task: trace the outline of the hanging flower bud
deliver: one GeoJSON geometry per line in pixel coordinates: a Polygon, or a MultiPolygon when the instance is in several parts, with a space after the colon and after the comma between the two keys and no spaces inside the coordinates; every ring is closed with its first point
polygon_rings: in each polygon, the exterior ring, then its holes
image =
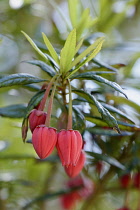
{"type": "Polygon", "coordinates": [[[122,188],[126,188],[130,186],[131,182],[131,175],[129,174],[124,174],[124,175],[120,177],[120,184],[122,188]]]}
{"type": "Polygon", "coordinates": [[[131,210],[127,207],[123,207],[119,209],[116,210],[131,210]]]}
{"type": "Polygon", "coordinates": [[[38,126],[37,126],[33,132],[32,141],[34,148],[36,152],[41,159],[43,159],[49,156],[52,152],[56,144],[57,140],[57,136],[56,129],[54,128],[49,128],[44,125],[40,125],[38,126]]]}
{"type": "Polygon", "coordinates": [[[30,114],[29,117],[29,126],[32,133],[33,133],[33,132],[36,127],[36,126],[40,125],[45,124],[45,122],[47,114],[46,112],[35,109],[33,109],[30,114]]]}
{"type": "Polygon", "coordinates": [[[67,166],[65,166],[65,170],[69,177],[74,177],[78,175],[84,166],[84,165],[86,158],[84,151],[81,151],[81,153],[78,161],[76,165],[76,166],[71,165],[67,166]]]}
{"type": "Polygon", "coordinates": [[[71,179],[67,182],[66,187],[66,189],[71,190],[70,192],[61,196],[61,202],[63,209],[71,210],[73,209],[77,209],[76,206],[76,205],[80,200],[87,199],[90,195],[94,193],[94,185],[92,181],[86,178],[83,179],[81,176],[78,176],[73,179],[71,179]]]}
{"type": "Polygon", "coordinates": [[[58,134],[57,148],[59,156],[61,160],[63,166],[76,165],[79,159],[82,147],[83,142],[81,134],[80,135],[79,131],[73,130],[61,130],[58,134]]]}
{"type": "Polygon", "coordinates": [[[63,208],[63,209],[68,210],[70,210],[75,209],[76,205],[78,202],[79,201],[81,200],[81,197],[77,191],[76,192],[72,192],[67,194],[64,194],[61,198],[61,204],[63,208]]]}
{"type": "Polygon", "coordinates": [[[139,189],[140,189],[140,172],[137,172],[134,176],[133,180],[134,184],[135,187],[139,189]]]}

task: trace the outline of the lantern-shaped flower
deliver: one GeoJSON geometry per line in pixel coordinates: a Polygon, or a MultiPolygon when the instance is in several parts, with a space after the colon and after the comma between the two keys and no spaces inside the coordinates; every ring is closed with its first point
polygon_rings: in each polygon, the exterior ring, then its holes
{"type": "Polygon", "coordinates": [[[37,126],[33,132],[32,141],[34,148],[36,152],[41,159],[43,159],[49,156],[53,150],[56,144],[57,140],[57,136],[56,129],[54,128],[47,127],[44,125],[39,125],[41,126],[37,126]]]}
{"type": "Polygon", "coordinates": [[[36,126],[40,125],[45,124],[47,113],[46,112],[35,109],[33,109],[30,114],[29,117],[29,126],[32,133],[33,133],[33,132],[36,127],[36,126]]]}
{"type": "Polygon", "coordinates": [[[83,142],[81,134],[76,130],[61,130],[58,134],[57,148],[59,156],[61,160],[63,166],[76,165],[79,159],[82,147],[83,142]]]}
{"type": "Polygon", "coordinates": [[[79,174],[83,167],[86,159],[84,151],[81,151],[81,153],[78,161],[76,165],[76,166],[71,165],[67,166],[65,166],[65,170],[68,175],[68,176],[73,177],[77,176],[79,174]]]}

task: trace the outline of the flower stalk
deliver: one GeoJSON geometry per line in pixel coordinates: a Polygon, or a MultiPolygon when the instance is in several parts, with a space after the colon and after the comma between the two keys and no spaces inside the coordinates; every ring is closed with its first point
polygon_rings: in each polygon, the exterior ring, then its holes
{"type": "MultiPolygon", "coordinates": [[[[50,125],[50,121],[52,109],[54,96],[56,88],[57,83],[60,76],[61,75],[55,75],[57,76],[57,80],[55,76],[56,81],[55,81],[54,85],[50,98],[47,111],[47,115],[45,123],[45,124],[48,128],[50,125]]],[[[54,83],[54,80],[53,81],[54,83]]]]}
{"type": "Polygon", "coordinates": [[[67,130],[72,129],[72,94],[70,80],[68,79],[69,93],[69,108],[68,119],[67,130]]]}
{"type": "Polygon", "coordinates": [[[44,96],[39,106],[38,110],[43,111],[45,107],[46,101],[48,97],[49,93],[53,83],[55,80],[57,76],[57,73],[51,80],[48,85],[45,92],[44,96]]]}

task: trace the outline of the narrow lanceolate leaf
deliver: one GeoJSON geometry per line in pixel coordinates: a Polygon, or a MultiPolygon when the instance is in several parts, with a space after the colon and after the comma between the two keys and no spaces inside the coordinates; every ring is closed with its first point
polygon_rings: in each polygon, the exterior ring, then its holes
{"type": "Polygon", "coordinates": [[[123,170],[125,170],[125,166],[122,165],[119,161],[112,157],[110,157],[106,155],[93,152],[85,152],[88,154],[98,160],[101,160],[106,162],[114,166],[123,170]]]}
{"type": "Polygon", "coordinates": [[[95,127],[97,126],[93,127],[89,127],[84,130],[86,130],[96,135],[100,135],[111,136],[121,136],[119,135],[124,136],[129,136],[133,134],[130,132],[122,131],[121,134],[116,133],[114,130],[110,129],[111,128],[106,129],[99,127],[95,127]]]}
{"type": "Polygon", "coordinates": [[[75,50],[75,54],[78,52],[81,47],[83,43],[84,38],[83,40],[82,38],[76,46],[75,50]]]}
{"type": "Polygon", "coordinates": [[[99,66],[113,71],[116,72],[119,70],[109,65],[98,60],[94,58],[93,60],[92,58],[92,62],[98,65],[99,66]]]}
{"type": "Polygon", "coordinates": [[[69,15],[70,17],[73,28],[75,28],[77,24],[77,8],[78,0],[68,0],[69,15]]]}
{"type": "Polygon", "coordinates": [[[26,110],[27,105],[23,104],[15,104],[17,105],[12,105],[4,107],[1,107],[0,110],[0,116],[4,117],[15,118],[21,118],[25,116],[26,110]]]}
{"type": "Polygon", "coordinates": [[[59,58],[55,50],[47,37],[44,33],[42,33],[44,41],[46,45],[46,46],[48,49],[50,53],[50,54],[57,64],[59,65],[59,58]]]}
{"type": "MultiPolygon", "coordinates": [[[[136,126],[133,124],[126,123],[121,121],[117,121],[118,124],[120,129],[124,131],[133,132],[140,131],[140,127],[136,126]]],[[[103,121],[104,120],[98,117],[93,117],[85,115],[85,118],[86,120],[95,124],[98,126],[103,127],[107,127],[107,122],[103,121]]],[[[116,129],[115,127],[114,130],[116,129]]],[[[122,133],[121,134],[122,136],[122,133]]]]}
{"type": "Polygon", "coordinates": [[[28,61],[24,61],[24,62],[34,65],[38,66],[51,77],[52,77],[56,74],[55,73],[52,67],[45,63],[45,62],[38,60],[30,60],[28,61]]]}
{"type": "Polygon", "coordinates": [[[35,94],[30,100],[26,109],[26,116],[27,118],[29,114],[32,109],[34,109],[34,107],[35,107],[39,104],[42,99],[44,95],[45,90],[41,90],[35,94]]]}
{"type": "Polygon", "coordinates": [[[110,114],[108,110],[103,107],[100,102],[99,102],[91,95],[87,93],[82,90],[72,90],[72,92],[73,92],[80,96],[81,97],[85,98],[89,103],[94,104],[97,108],[102,117],[102,118],[109,126],[115,128],[113,129],[117,130],[118,133],[120,133],[120,131],[118,127],[117,120],[110,114]]]}
{"type": "Polygon", "coordinates": [[[13,74],[6,76],[4,76],[4,77],[0,79],[0,88],[2,87],[6,87],[16,85],[24,85],[33,83],[37,83],[42,82],[47,80],[41,79],[39,78],[30,74],[23,73],[19,73],[17,74],[13,74]]]}
{"type": "Polygon", "coordinates": [[[48,60],[44,53],[41,51],[33,41],[25,32],[21,31],[27,39],[32,46],[36,51],[38,53],[46,60],[48,60]]]}
{"type": "Polygon", "coordinates": [[[115,104],[123,104],[124,105],[125,104],[138,111],[139,114],[140,111],[140,106],[136,103],[130,100],[127,100],[126,98],[119,96],[115,96],[111,94],[108,94],[107,97],[108,100],[114,100],[115,104]]]}
{"type": "Polygon", "coordinates": [[[105,108],[111,112],[112,112],[124,118],[133,123],[134,123],[132,119],[126,114],[120,110],[110,105],[106,104],[102,103],[104,104],[102,104],[104,108],[105,108]]]}
{"type": "Polygon", "coordinates": [[[86,28],[87,30],[90,15],[90,9],[88,8],[86,8],[81,15],[80,20],[76,28],[77,30],[77,39],[78,41],[84,31],[86,28]]]}
{"type": "Polygon", "coordinates": [[[73,121],[73,129],[76,130],[82,131],[85,127],[85,118],[81,111],[80,111],[77,107],[73,106],[73,114],[74,112],[73,121]]]}
{"type": "Polygon", "coordinates": [[[39,85],[33,84],[26,84],[28,85],[23,85],[22,88],[29,89],[27,90],[34,91],[35,92],[40,90],[41,87],[39,85]]]}
{"type": "Polygon", "coordinates": [[[72,77],[74,79],[80,79],[91,80],[95,80],[99,82],[103,83],[113,88],[119,92],[122,93],[127,99],[127,96],[124,92],[122,88],[116,83],[108,80],[98,75],[94,75],[96,74],[91,72],[85,72],[87,73],[82,73],[72,77]]]}
{"type": "Polygon", "coordinates": [[[73,58],[75,54],[76,40],[76,31],[74,28],[69,35],[66,41],[64,46],[61,51],[60,66],[61,71],[63,72],[67,72],[71,67],[71,63],[73,58]]]}
{"type": "MultiPolygon", "coordinates": [[[[72,63],[71,68],[74,66],[75,66],[85,57],[90,53],[93,55],[93,53],[95,53],[95,55],[100,51],[102,44],[104,40],[104,38],[102,37],[98,39],[91,45],[78,56],[76,58],[72,63]]],[[[91,57],[93,58],[95,56],[91,57]]],[[[86,62],[88,62],[87,60],[86,62]]]]}
{"type": "Polygon", "coordinates": [[[84,64],[88,62],[95,56],[96,56],[96,54],[100,51],[102,44],[104,40],[102,40],[95,49],[87,58],[77,65],[75,69],[71,71],[70,72],[66,78],[67,80],[69,78],[79,70],[84,64]]]}

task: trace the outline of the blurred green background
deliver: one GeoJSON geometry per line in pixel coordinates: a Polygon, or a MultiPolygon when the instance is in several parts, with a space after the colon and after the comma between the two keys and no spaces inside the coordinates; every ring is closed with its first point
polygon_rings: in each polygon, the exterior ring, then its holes
{"type": "MultiPolygon", "coordinates": [[[[69,17],[68,8],[68,2],[65,0],[0,0],[0,76],[13,73],[29,73],[43,78],[43,74],[38,67],[27,64],[22,61],[30,60],[39,58],[34,51],[21,32],[23,30],[43,49],[43,42],[41,32],[45,33],[56,48],[61,48],[68,34],[72,28],[69,17]]],[[[120,103],[122,107],[125,111],[135,122],[139,127],[140,101],[140,58],[140,0],[81,0],[79,8],[85,8],[89,7],[92,18],[98,17],[98,22],[90,30],[85,33],[85,37],[93,38],[91,37],[105,36],[106,41],[102,50],[97,56],[97,59],[109,65],[118,65],[122,64],[127,66],[124,68],[119,68],[119,72],[116,76],[116,82],[122,86],[127,94],[129,99],[137,104],[137,109],[133,108],[124,102],[120,103]]],[[[23,144],[21,137],[21,127],[22,119],[12,119],[4,117],[0,117],[0,210],[8,210],[21,209],[29,202],[36,197],[48,192],[50,190],[57,191],[64,188],[64,182],[67,178],[63,171],[60,162],[58,165],[55,161],[41,162],[37,160],[37,156],[34,151],[31,144],[23,144]]],[[[0,88],[0,107],[23,103],[27,104],[29,100],[35,93],[26,89],[14,87],[12,89],[8,88],[0,88]]],[[[119,207],[122,200],[120,196],[116,201],[114,195],[102,198],[102,202],[98,202],[95,208],[90,209],[105,209],[112,210],[119,207]],[[110,203],[105,207],[106,202],[110,203]]],[[[56,208],[62,210],[60,203],[59,198],[51,200],[44,200],[40,202],[35,202],[27,209],[52,209],[56,208]]],[[[28,133],[28,138],[31,138],[31,133],[28,133]]],[[[86,84],[88,85],[90,89],[90,84],[86,84]]]]}

